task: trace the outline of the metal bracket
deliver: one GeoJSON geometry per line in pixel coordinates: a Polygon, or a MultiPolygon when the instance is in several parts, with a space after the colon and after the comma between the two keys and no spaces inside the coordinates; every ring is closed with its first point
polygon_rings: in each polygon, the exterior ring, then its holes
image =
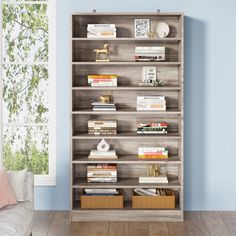
{"type": "Polygon", "coordinates": [[[96,13],[97,12],[96,9],[93,9],[93,13],[96,13]]]}
{"type": "Polygon", "coordinates": [[[157,11],[157,15],[158,14],[162,11],[159,9],[155,10],[157,11]]]}

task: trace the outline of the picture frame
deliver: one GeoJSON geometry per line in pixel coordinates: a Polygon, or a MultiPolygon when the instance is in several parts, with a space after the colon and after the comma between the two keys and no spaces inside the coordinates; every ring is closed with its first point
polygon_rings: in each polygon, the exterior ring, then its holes
{"type": "Polygon", "coordinates": [[[135,38],[148,38],[148,34],[150,31],[150,19],[135,19],[134,22],[134,34],[135,38]]]}
{"type": "Polygon", "coordinates": [[[144,85],[148,85],[153,86],[154,82],[156,82],[157,76],[157,70],[156,66],[144,66],[146,67],[142,67],[142,84],[144,85]]]}

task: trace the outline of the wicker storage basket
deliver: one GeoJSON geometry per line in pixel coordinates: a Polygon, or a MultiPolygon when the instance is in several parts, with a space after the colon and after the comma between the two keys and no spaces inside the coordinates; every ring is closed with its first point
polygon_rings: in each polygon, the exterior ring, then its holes
{"type": "Polygon", "coordinates": [[[133,194],[132,199],[132,208],[148,208],[155,209],[153,208],[164,209],[174,209],[175,207],[175,196],[173,191],[166,191],[167,195],[165,196],[141,196],[133,194]]]}
{"type": "Polygon", "coordinates": [[[124,200],[123,193],[119,193],[119,195],[115,196],[91,196],[81,195],[81,208],[102,208],[106,209],[111,208],[123,208],[124,206],[124,200]]]}

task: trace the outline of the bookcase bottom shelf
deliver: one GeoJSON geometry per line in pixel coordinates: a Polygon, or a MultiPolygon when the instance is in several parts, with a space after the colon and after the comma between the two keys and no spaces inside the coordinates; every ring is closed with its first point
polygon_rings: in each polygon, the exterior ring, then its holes
{"type": "Polygon", "coordinates": [[[173,221],[183,221],[183,211],[178,209],[168,210],[169,209],[164,210],[148,209],[129,209],[126,208],[122,209],[75,209],[71,211],[71,220],[74,221],[126,221],[155,222],[166,221],[164,222],[173,221]]]}

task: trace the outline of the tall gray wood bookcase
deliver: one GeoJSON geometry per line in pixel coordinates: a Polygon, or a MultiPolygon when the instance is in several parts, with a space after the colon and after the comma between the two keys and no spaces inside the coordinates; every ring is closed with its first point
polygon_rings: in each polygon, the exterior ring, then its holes
{"type": "Polygon", "coordinates": [[[71,221],[179,221],[183,220],[184,196],[184,183],[183,179],[184,163],[183,143],[184,139],[184,98],[184,17],[182,13],[77,13],[72,16],[71,60],[71,163],[71,221]],[[104,137],[118,153],[119,157],[117,160],[105,161],[88,159],[89,150],[94,149],[103,136],[94,136],[88,135],[87,123],[89,119],[116,119],[118,123],[118,134],[114,136],[104,137]],[[130,202],[133,189],[137,187],[146,188],[162,188],[174,190],[177,194],[175,209],[132,209],[130,202]],[[124,209],[80,209],[80,196],[85,188],[114,188],[121,189],[124,193],[124,209]],[[86,183],[86,166],[91,163],[116,163],[118,167],[118,183],[86,183]],[[170,28],[170,34],[165,38],[134,38],[134,19],[150,19],[152,29],[160,21],[166,22],[170,28]],[[136,45],[162,45],[166,47],[166,60],[162,62],[134,62],[134,50],[136,45]],[[156,95],[165,96],[167,101],[167,111],[136,111],[136,99],[137,95],[156,95]],[[136,135],[136,124],[137,120],[154,121],[164,120],[170,124],[168,135],[136,135]],[[140,184],[137,177],[146,172],[146,165],[151,163],[158,163],[163,171],[168,174],[169,184],[140,184]],[[95,39],[87,38],[87,24],[115,24],[117,29],[117,38],[107,39],[95,39]],[[153,146],[169,146],[169,159],[163,159],[141,160],[137,158],[137,150],[140,145],[153,146]],[[87,74],[115,74],[119,75],[117,87],[89,87],[87,81],[87,74]],[[164,87],[139,87],[142,77],[142,66],[157,66],[158,78],[164,82],[164,87]],[[117,111],[92,111],[90,102],[98,99],[100,95],[106,94],[108,90],[111,91],[114,101],[118,106],[117,111]],[[95,62],[95,55],[93,51],[96,47],[101,49],[106,41],[110,46],[110,62],[95,62]]]}

